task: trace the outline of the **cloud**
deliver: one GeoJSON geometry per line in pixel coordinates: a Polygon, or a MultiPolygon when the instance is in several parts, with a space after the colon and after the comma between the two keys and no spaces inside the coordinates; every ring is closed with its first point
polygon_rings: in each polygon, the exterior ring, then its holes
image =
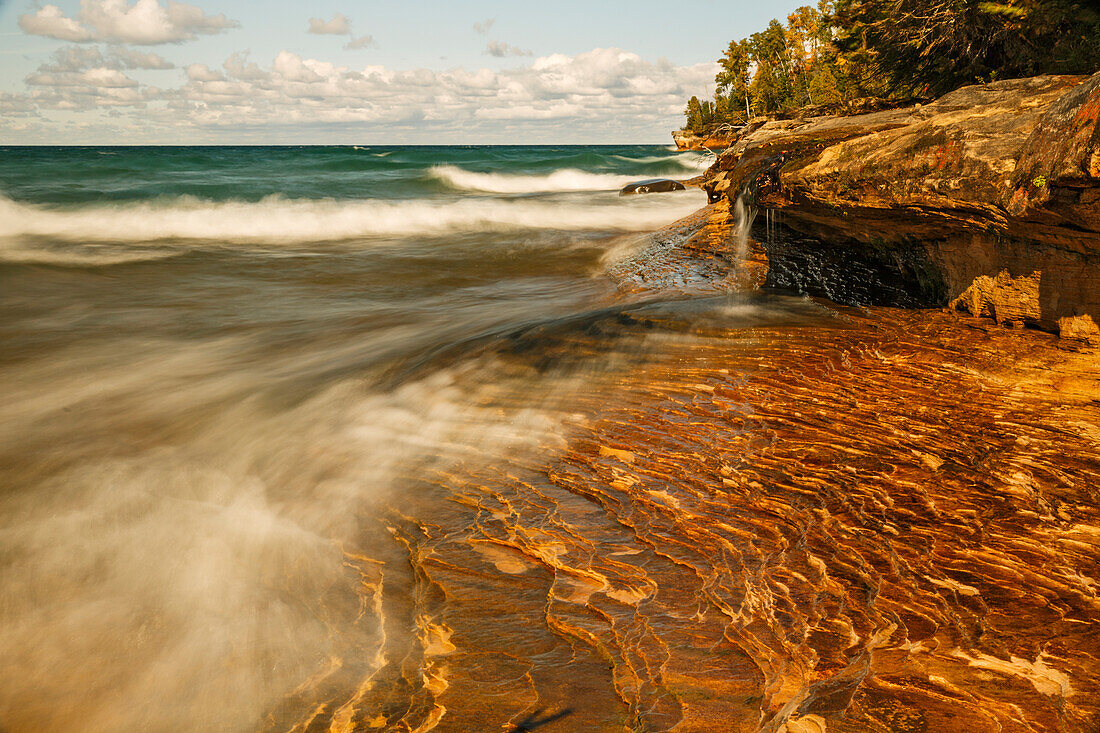
{"type": "Polygon", "coordinates": [[[175,68],[173,64],[162,57],[152,52],[146,53],[122,47],[113,47],[110,52],[111,56],[122,64],[122,68],[135,69],[157,70],[175,68]]]}
{"type": "Polygon", "coordinates": [[[42,73],[37,72],[30,75],[25,80],[27,84],[35,86],[62,87],[122,88],[137,87],[138,82],[115,69],[97,67],[78,72],[58,74],[42,73]]]}
{"type": "Polygon", "coordinates": [[[60,73],[75,72],[90,68],[133,69],[153,70],[174,68],[174,64],[154,53],[146,53],[123,47],[111,46],[105,54],[98,46],[64,46],[54,52],[50,60],[39,67],[38,73],[60,73]]]}
{"type": "Polygon", "coordinates": [[[34,15],[26,14],[20,17],[18,24],[27,34],[50,37],[55,39],[73,42],[81,42],[93,40],[93,34],[76,21],[66,17],[58,7],[53,5],[44,5],[34,15]]]}
{"type": "Polygon", "coordinates": [[[100,47],[66,46],[55,51],[50,59],[23,80],[32,92],[22,96],[23,103],[32,109],[85,110],[105,108],[113,110],[122,107],[143,107],[152,99],[159,98],[160,90],[154,87],[144,87],[136,80],[123,73],[125,69],[163,69],[174,68],[171,63],[154,53],[144,53],[121,47],[109,47],[105,53],[100,47]]]}
{"type": "Polygon", "coordinates": [[[490,41],[486,47],[485,54],[496,57],[517,56],[531,56],[533,52],[498,41],[490,41]]]}
{"type": "MultiPolygon", "coordinates": [[[[718,65],[710,63],[679,67],[662,58],[654,62],[620,49],[596,49],[587,53],[538,57],[512,69],[397,69],[379,65],[347,66],[282,51],[268,64],[253,63],[244,52],[230,54],[219,70],[200,64],[187,65],[185,82],[170,90],[131,84],[132,80],[102,72],[81,76],[86,69],[69,71],[70,77],[41,67],[27,94],[5,98],[3,107],[31,115],[52,109],[103,109],[96,122],[105,130],[121,130],[128,123],[150,136],[157,130],[163,139],[202,141],[251,140],[305,141],[340,130],[353,140],[371,133],[388,141],[445,142],[551,140],[633,141],[664,138],[680,121],[685,98],[712,81],[718,65]],[[111,108],[124,113],[116,121],[106,118],[111,108]]],[[[106,69],[89,53],[76,57],[75,66],[106,69]]]]}
{"type": "Polygon", "coordinates": [[[52,53],[52,60],[40,66],[38,72],[68,72],[77,71],[96,66],[108,66],[108,61],[99,47],[64,46],[52,53]]]}
{"type": "Polygon", "coordinates": [[[315,34],[348,35],[351,33],[350,22],[348,18],[340,13],[336,13],[332,19],[326,22],[318,18],[310,18],[309,23],[308,33],[315,34]]]}
{"type": "Polygon", "coordinates": [[[138,81],[129,77],[119,70],[105,67],[93,67],[77,71],[59,72],[47,72],[39,71],[31,74],[24,80],[30,89],[26,94],[8,96],[9,106],[21,106],[26,110],[38,115],[44,110],[72,111],[93,110],[109,115],[112,110],[119,108],[144,108],[150,100],[161,99],[161,90],[155,87],[142,86],[138,81]]]}
{"type": "Polygon", "coordinates": [[[651,64],[637,55],[616,49],[599,49],[574,56],[556,55],[538,58],[526,66],[502,71],[453,69],[441,72],[425,69],[397,70],[375,65],[354,69],[282,51],[267,70],[253,63],[246,66],[238,53],[228,58],[223,66],[232,87],[196,75],[183,87],[170,93],[172,108],[203,124],[213,121],[214,110],[219,124],[235,121],[252,123],[315,119],[370,122],[406,120],[430,121],[557,119],[572,117],[606,121],[617,116],[652,119],[664,115],[679,115],[685,98],[714,74],[714,64],[680,67],[663,60],[651,64]]]}
{"type": "MultiPolygon", "coordinates": [[[[343,35],[352,36],[351,22],[349,18],[340,13],[336,13],[331,20],[325,21],[319,18],[310,18],[308,32],[312,34],[343,35]]],[[[372,35],[366,34],[358,37],[352,37],[343,47],[347,50],[357,50],[371,47],[377,45],[372,35]]]]}
{"type": "Polygon", "coordinates": [[[487,34],[495,22],[495,18],[490,18],[483,21],[474,23],[473,28],[477,33],[483,35],[487,34]]]}
{"type": "Polygon", "coordinates": [[[230,76],[236,79],[247,81],[261,81],[267,78],[267,73],[262,70],[255,62],[251,62],[247,60],[249,52],[235,52],[229,56],[222,66],[230,76]]]}
{"type": "Polygon", "coordinates": [[[207,82],[212,81],[225,81],[225,76],[222,72],[212,69],[205,64],[196,63],[187,66],[185,71],[188,78],[191,81],[207,82]]]}
{"type": "Polygon", "coordinates": [[[76,18],[69,18],[55,5],[44,5],[33,14],[20,16],[19,25],[26,33],[79,43],[97,41],[146,45],[183,42],[193,40],[200,34],[215,34],[240,25],[223,14],[207,15],[198,7],[170,0],[163,6],[156,0],[138,0],[131,6],[124,0],[81,0],[80,10],[76,18]]]}
{"type": "Polygon", "coordinates": [[[350,50],[354,50],[367,48],[377,46],[375,39],[369,35],[364,35],[357,38],[354,38],[345,44],[344,48],[350,50]]]}

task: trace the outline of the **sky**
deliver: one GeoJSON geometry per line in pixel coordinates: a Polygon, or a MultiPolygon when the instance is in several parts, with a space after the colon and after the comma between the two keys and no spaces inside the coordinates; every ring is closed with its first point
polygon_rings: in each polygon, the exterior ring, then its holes
{"type": "Polygon", "coordinates": [[[477,0],[361,2],[330,0],[301,3],[230,0],[51,0],[0,0],[0,144],[428,144],[669,143],[671,130],[680,128],[686,98],[712,92],[716,61],[730,41],[763,29],[772,17],[782,18],[803,2],[745,0],[609,1],[558,0],[551,2],[477,0]]]}

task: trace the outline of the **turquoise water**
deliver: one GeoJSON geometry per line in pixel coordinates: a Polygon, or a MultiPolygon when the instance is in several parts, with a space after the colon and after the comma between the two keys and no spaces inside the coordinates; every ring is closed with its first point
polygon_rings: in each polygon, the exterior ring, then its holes
{"type": "MultiPolygon", "coordinates": [[[[245,348],[268,352],[277,343],[280,357],[293,355],[301,339],[347,344],[328,364],[338,369],[392,365],[446,342],[594,306],[607,297],[606,257],[631,236],[661,227],[697,209],[706,199],[699,189],[659,196],[617,196],[623,183],[660,174],[697,175],[706,158],[657,146],[555,147],[224,147],[0,148],[0,329],[7,340],[1,363],[89,342],[108,344],[138,337],[188,340],[191,344],[231,335],[245,348]]],[[[149,345],[129,345],[140,353],[149,345]]]]}
{"type": "Polygon", "coordinates": [[[212,201],[256,201],[272,195],[294,199],[362,199],[447,198],[457,191],[489,193],[544,193],[560,190],[594,191],[617,187],[618,181],[652,177],[684,178],[697,174],[704,158],[694,153],[679,153],[664,146],[341,146],[241,147],[0,147],[0,193],[14,200],[46,204],[76,204],[129,201],[185,196],[212,201]]]}
{"type": "MultiPolygon", "coordinates": [[[[627,182],[654,176],[692,177],[707,163],[704,157],[658,146],[582,147],[288,147],[0,148],[0,261],[105,262],[138,260],[155,248],[158,256],[194,250],[198,245],[233,248],[237,252],[273,244],[288,252],[303,252],[319,242],[377,245],[380,239],[399,240],[412,251],[423,237],[492,235],[493,242],[524,246],[534,233],[571,232],[601,233],[651,230],[694,210],[703,196],[699,191],[664,197],[620,199],[615,192],[627,182]]],[[[433,241],[428,246],[436,255],[451,248],[447,242],[433,241]]]]}

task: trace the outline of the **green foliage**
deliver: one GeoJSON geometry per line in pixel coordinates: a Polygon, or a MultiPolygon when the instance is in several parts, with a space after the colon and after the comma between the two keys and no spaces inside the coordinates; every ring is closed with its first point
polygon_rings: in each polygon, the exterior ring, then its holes
{"type": "Polygon", "coordinates": [[[686,128],[702,134],[726,123],[741,124],[751,117],[809,105],[833,105],[863,97],[904,98],[915,96],[937,96],[966,84],[1047,73],[1086,74],[1100,70],[1100,3],[1094,0],[819,0],[817,7],[802,6],[788,16],[786,26],[774,19],[763,31],[730,43],[719,63],[713,102],[692,98],[685,112],[686,128]]]}
{"type": "Polygon", "coordinates": [[[821,75],[822,68],[835,64],[835,54],[831,54],[831,29],[822,21],[831,10],[831,0],[820,0],[818,7],[803,6],[790,15],[786,26],[775,19],[763,30],[745,39],[731,42],[719,60],[720,70],[715,79],[714,103],[707,114],[703,113],[704,102],[689,102],[685,129],[700,132],[725,124],[742,124],[753,116],[806,105],[812,102],[811,86],[820,75],[818,92],[831,101],[845,88],[838,82],[839,71],[821,75]]]}
{"type": "Polygon", "coordinates": [[[836,29],[834,43],[842,59],[855,58],[872,69],[893,93],[938,95],[966,84],[999,78],[1013,78],[1045,73],[1091,73],[1100,68],[1100,12],[1095,3],[1082,0],[880,0],[837,0],[835,11],[827,21],[836,29]]]}
{"type": "Polygon", "coordinates": [[[685,114],[687,120],[684,129],[688,130],[697,134],[702,134],[713,128],[717,121],[716,110],[717,104],[707,100],[701,101],[694,95],[688,102],[685,114]]]}
{"type": "Polygon", "coordinates": [[[843,100],[830,65],[821,64],[809,84],[808,93],[810,103],[816,105],[830,105],[839,103],[843,100]]]}
{"type": "Polygon", "coordinates": [[[721,98],[725,103],[721,106],[724,122],[743,122],[747,120],[751,107],[751,96],[750,87],[752,79],[749,72],[751,60],[751,51],[747,40],[731,41],[724,56],[718,60],[721,70],[715,77],[716,87],[716,102],[721,98]]]}
{"type": "Polygon", "coordinates": [[[788,40],[783,26],[776,20],[772,20],[764,31],[753,34],[749,39],[750,56],[756,64],[756,69],[750,89],[750,94],[753,100],[752,107],[759,115],[789,106],[795,101],[794,96],[792,48],[788,46],[788,40]]]}

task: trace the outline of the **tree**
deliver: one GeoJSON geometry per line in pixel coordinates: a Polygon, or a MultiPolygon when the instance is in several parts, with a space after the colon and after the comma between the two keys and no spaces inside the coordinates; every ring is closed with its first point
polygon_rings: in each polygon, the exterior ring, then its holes
{"type": "Polygon", "coordinates": [[[834,41],[842,58],[855,67],[869,68],[895,94],[925,94],[938,95],[968,83],[1048,73],[1090,73],[1100,68],[1100,11],[1083,0],[929,0],[837,0],[830,22],[837,32],[834,41]]]}
{"type": "Polygon", "coordinates": [[[842,101],[842,97],[839,91],[836,79],[829,65],[820,64],[808,87],[808,94],[810,98],[810,103],[814,105],[836,104],[842,101]]]}
{"type": "Polygon", "coordinates": [[[785,30],[779,22],[773,19],[765,30],[751,35],[749,39],[750,54],[756,65],[756,69],[750,89],[754,109],[760,114],[792,106],[792,62],[789,52],[785,30]]]}
{"type": "Polygon", "coordinates": [[[717,85],[716,98],[725,97],[728,101],[725,107],[730,122],[747,120],[751,113],[750,74],[750,48],[748,42],[743,39],[739,41],[731,41],[724,56],[718,60],[721,69],[714,79],[717,85]]]}
{"type": "Polygon", "coordinates": [[[685,129],[697,133],[702,131],[702,110],[700,102],[696,96],[692,96],[689,100],[685,111],[686,121],[685,129]]]}

